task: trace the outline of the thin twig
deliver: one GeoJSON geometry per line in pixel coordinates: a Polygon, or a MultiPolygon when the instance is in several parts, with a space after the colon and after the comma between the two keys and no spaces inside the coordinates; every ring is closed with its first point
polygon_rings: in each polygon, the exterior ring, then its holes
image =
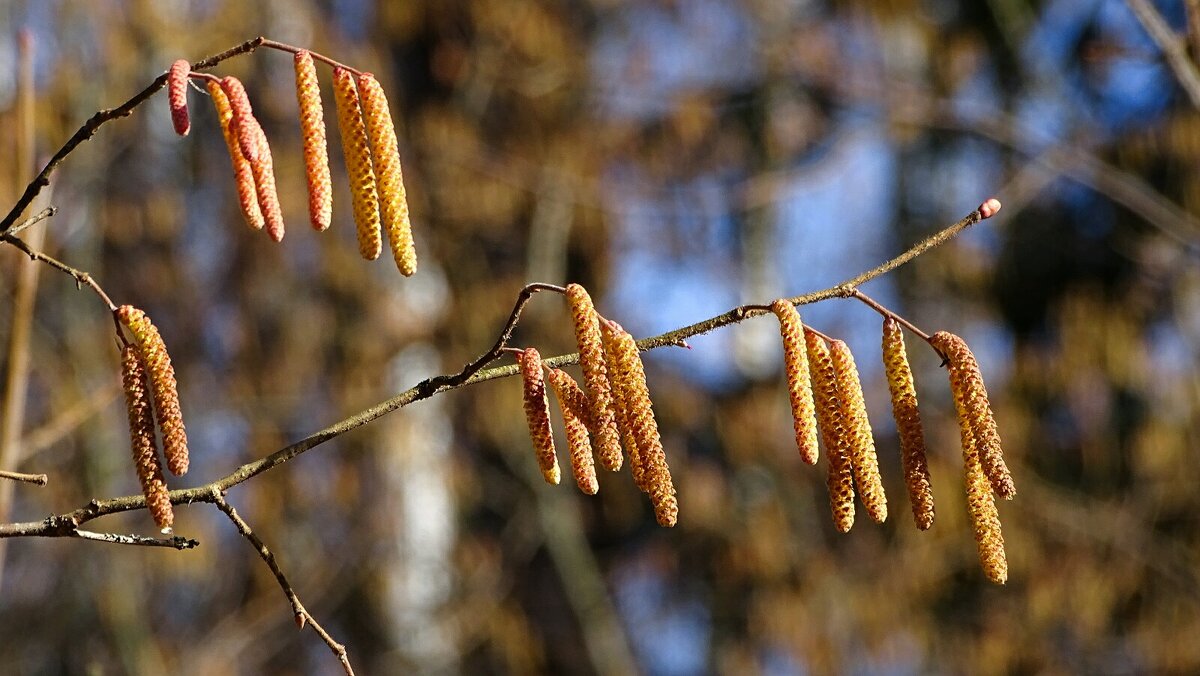
{"type": "Polygon", "coordinates": [[[5,479],[25,483],[34,484],[40,486],[46,486],[48,483],[48,477],[45,473],[39,474],[31,474],[9,471],[0,470],[0,479],[5,479]]]}
{"type": "Polygon", "coordinates": [[[48,255],[33,248],[23,240],[10,234],[0,235],[0,240],[15,246],[26,254],[31,260],[42,262],[74,278],[78,287],[88,286],[103,301],[110,311],[114,311],[118,308],[99,284],[88,272],[79,270],[48,255]]]}
{"type": "Polygon", "coordinates": [[[856,288],[851,295],[870,307],[886,318],[893,319],[926,342],[930,342],[930,336],[903,317],[887,308],[856,288]]]}
{"type": "Polygon", "coordinates": [[[116,544],[156,547],[165,547],[180,550],[192,549],[198,547],[200,543],[196,540],[179,536],[175,536],[168,538],[154,538],[131,534],[101,533],[75,529],[70,537],[116,544]]]}
{"type": "Polygon", "coordinates": [[[28,218],[10,229],[7,234],[11,235],[15,235],[28,228],[36,224],[53,216],[57,213],[57,207],[53,206],[48,206],[36,214],[28,218]]]}
{"type": "Polygon", "coordinates": [[[333,639],[303,605],[276,560],[274,555],[264,542],[255,534],[247,522],[242,519],[233,507],[226,502],[220,489],[214,488],[210,490],[210,501],[218,507],[230,520],[235,526],[240,534],[252,545],[271,571],[291,605],[297,626],[302,630],[307,623],[321,637],[338,659],[347,675],[353,676],[354,673],[349,661],[345,646],[333,639]]]}
{"type": "Polygon", "coordinates": [[[1184,37],[1176,34],[1149,0],[1126,0],[1126,3],[1150,36],[1162,51],[1168,63],[1182,87],[1186,91],[1194,106],[1200,109],[1200,72],[1188,56],[1184,37]]]}
{"type": "Polygon", "coordinates": [[[284,43],[267,39],[263,39],[260,46],[276,49],[294,54],[307,50],[314,60],[323,62],[333,67],[343,69],[348,71],[356,76],[361,75],[363,72],[333,59],[322,54],[284,43]]]}

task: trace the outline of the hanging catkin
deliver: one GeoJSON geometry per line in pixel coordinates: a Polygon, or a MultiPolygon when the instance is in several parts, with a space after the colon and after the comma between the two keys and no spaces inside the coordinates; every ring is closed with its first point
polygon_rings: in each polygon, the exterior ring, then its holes
{"type": "Polygon", "coordinates": [[[258,136],[254,129],[260,129],[260,125],[254,115],[248,96],[242,83],[236,77],[227,76],[222,78],[220,83],[228,99],[232,111],[231,126],[238,141],[239,147],[244,158],[253,164],[259,160],[259,153],[258,136]]]}
{"type": "Polygon", "coordinates": [[[365,260],[376,260],[382,251],[382,241],[378,191],[366,130],[354,77],[347,69],[334,68],[334,88],[339,128],[348,176],[360,254],[365,260]]]}
{"type": "Polygon", "coordinates": [[[1007,579],[1007,565],[1002,530],[992,488],[981,466],[978,440],[966,399],[955,396],[963,455],[964,478],[968,510],[977,544],[978,554],[983,569],[988,579],[997,584],[1004,584],[1007,579]]]}
{"type": "Polygon", "coordinates": [[[586,395],[573,378],[564,371],[552,368],[548,370],[547,377],[554,391],[562,414],[570,455],[573,475],[580,490],[585,494],[592,495],[598,493],[598,482],[594,466],[593,453],[585,421],[589,415],[586,395]]]}
{"type": "Polygon", "coordinates": [[[848,432],[847,440],[850,460],[860,499],[870,517],[879,524],[887,519],[887,502],[879,471],[877,455],[859,376],[853,356],[847,344],[840,340],[833,340],[830,346],[830,352],[837,379],[839,403],[848,432]]]}
{"type": "Polygon", "coordinates": [[[116,312],[118,318],[136,338],[152,387],[155,412],[161,434],[164,454],[168,468],[173,474],[182,475],[187,472],[189,464],[187,438],[180,407],[174,371],[164,343],[157,329],[143,311],[128,305],[122,305],[116,312]]]}
{"type": "Polygon", "coordinates": [[[594,441],[597,447],[597,454],[603,466],[612,471],[618,471],[623,464],[613,402],[613,397],[606,366],[598,316],[590,296],[580,284],[568,284],[565,294],[572,313],[577,344],[580,355],[580,365],[583,371],[585,388],[591,405],[594,441]]]}
{"type": "Polygon", "coordinates": [[[557,485],[560,481],[560,470],[558,464],[551,425],[549,404],[544,379],[540,354],[535,348],[527,348],[518,356],[523,382],[523,406],[538,465],[547,483],[557,485]]]}
{"type": "Polygon", "coordinates": [[[323,231],[331,225],[332,207],[332,190],[323,110],[316,68],[311,53],[301,49],[294,57],[296,90],[303,143],[303,151],[308,189],[310,222],[314,230],[323,231]]]}
{"type": "Polygon", "coordinates": [[[275,242],[281,242],[285,233],[285,228],[275,180],[272,155],[267,138],[261,127],[256,125],[252,132],[257,137],[258,160],[250,162],[260,209],[265,219],[265,228],[268,235],[275,242]]]}
{"type": "Polygon", "coordinates": [[[778,319],[784,348],[784,360],[789,390],[789,395],[796,441],[801,458],[806,464],[815,465],[818,459],[818,433],[815,406],[806,347],[803,336],[803,323],[795,305],[784,299],[778,299],[770,305],[778,319]]]}
{"type": "Polygon", "coordinates": [[[219,83],[210,81],[206,85],[212,99],[230,156],[234,172],[240,207],[248,225],[255,229],[262,229],[265,221],[259,206],[253,171],[248,160],[242,155],[236,134],[231,123],[233,115],[228,98],[219,83]]]}
{"type": "Polygon", "coordinates": [[[168,93],[168,102],[175,132],[180,136],[187,136],[190,130],[190,121],[187,103],[188,76],[190,72],[190,64],[187,60],[181,59],[173,63],[168,73],[167,85],[168,93]]]}
{"type": "Polygon", "coordinates": [[[132,459],[147,506],[158,528],[164,533],[169,533],[173,524],[173,510],[159,462],[155,439],[154,419],[146,370],[136,346],[130,345],[122,350],[122,382],[126,400],[130,433],[132,459]]]}
{"type": "Polygon", "coordinates": [[[628,456],[630,469],[635,485],[643,492],[650,492],[645,463],[633,433],[634,423],[626,397],[628,388],[629,375],[624,368],[627,359],[622,359],[622,346],[610,324],[601,317],[600,325],[607,372],[612,393],[615,422],[619,431],[621,442],[628,456]]]}
{"type": "Polygon", "coordinates": [[[883,322],[882,348],[883,360],[889,386],[894,417],[900,442],[902,467],[915,523],[920,530],[926,530],[932,526],[934,519],[934,504],[925,443],[912,372],[907,359],[901,328],[894,318],[888,317],[883,322]]]}
{"type": "Polygon", "coordinates": [[[367,129],[379,198],[379,206],[383,227],[387,234],[396,264],[403,275],[410,276],[416,272],[417,261],[400,161],[398,143],[386,96],[378,81],[369,73],[362,73],[357,79],[363,117],[367,129]]]}
{"type": "Polygon", "coordinates": [[[827,483],[833,521],[838,531],[845,533],[852,528],[855,516],[854,499],[854,482],[849,453],[849,432],[840,404],[837,377],[829,349],[822,337],[805,328],[804,333],[813,386],[820,433],[825,446],[828,463],[827,483]]]}

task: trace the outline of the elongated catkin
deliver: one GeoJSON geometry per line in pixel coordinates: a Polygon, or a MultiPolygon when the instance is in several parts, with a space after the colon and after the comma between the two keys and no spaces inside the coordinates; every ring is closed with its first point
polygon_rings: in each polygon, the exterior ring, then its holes
{"type": "Polygon", "coordinates": [[[598,483],[594,465],[593,452],[586,423],[589,413],[586,395],[573,378],[563,370],[550,368],[547,373],[547,378],[554,391],[562,414],[570,455],[573,475],[580,490],[585,494],[593,495],[598,492],[598,483]]]}
{"type": "Polygon", "coordinates": [[[379,198],[379,206],[383,227],[387,234],[396,264],[402,275],[410,276],[416,272],[417,260],[401,166],[397,139],[386,96],[378,81],[369,73],[362,73],[357,79],[363,117],[367,129],[379,198]]]}
{"type": "Polygon", "coordinates": [[[181,59],[173,63],[168,73],[167,85],[168,91],[168,102],[175,132],[180,136],[187,136],[190,130],[190,121],[187,103],[188,76],[190,72],[190,64],[187,60],[181,59]]]}
{"type": "Polygon", "coordinates": [[[785,299],[777,299],[770,307],[778,319],[784,347],[784,358],[795,437],[800,456],[805,463],[815,465],[818,459],[818,428],[806,346],[804,341],[802,320],[794,305],[785,299]]]}
{"type": "Polygon", "coordinates": [[[821,436],[826,448],[828,463],[827,487],[829,492],[832,516],[836,529],[846,534],[852,528],[855,516],[854,497],[854,481],[849,454],[849,429],[844,417],[839,397],[837,377],[830,351],[823,338],[805,328],[804,333],[815,398],[815,403],[821,436]]]}
{"type": "Polygon", "coordinates": [[[155,424],[146,369],[142,361],[139,348],[130,344],[122,350],[122,382],[126,400],[131,442],[132,459],[147,506],[156,524],[163,533],[170,533],[173,523],[173,510],[159,461],[155,438],[155,424]]]}
{"type": "Polygon", "coordinates": [[[382,252],[382,242],[379,197],[369,144],[358,92],[353,75],[343,68],[334,68],[334,92],[343,151],[350,182],[350,189],[359,248],[361,256],[367,260],[375,260],[382,252]]]}
{"type": "Polygon", "coordinates": [[[628,455],[630,470],[636,486],[643,492],[649,493],[650,489],[645,463],[633,431],[635,424],[627,400],[630,374],[624,370],[629,358],[623,349],[623,343],[617,339],[616,333],[608,322],[601,318],[600,325],[607,373],[612,393],[614,416],[622,445],[628,455]]]}
{"type": "Polygon", "coordinates": [[[303,151],[308,189],[310,222],[315,230],[322,231],[330,226],[332,215],[332,186],[328,155],[326,133],[320,90],[316,68],[311,54],[304,49],[295,54],[294,63],[296,90],[303,141],[303,151]]]}
{"type": "Polygon", "coordinates": [[[1001,525],[993,491],[980,462],[978,438],[970,413],[967,409],[968,403],[965,399],[956,397],[955,400],[963,454],[964,478],[968,510],[977,544],[978,555],[985,574],[993,583],[1004,584],[1007,579],[1007,562],[1001,525]]]}
{"type": "Polygon", "coordinates": [[[603,466],[612,471],[619,471],[623,462],[615,416],[612,392],[606,365],[598,315],[588,292],[580,284],[568,284],[565,295],[572,313],[576,339],[580,355],[580,365],[583,371],[585,388],[591,406],[594,440],[598,456],[603,466]]]}
{"type": "Polygon", "coordinates": [[[228,98],[218,82],[208,81],[207,89],[212,99],[230,156],[234,173],[240,207],[248,225],[255,229],[262,229],[265,223],[259,204],[253,171],[248,160],[242,154],[236,133],[232,126],[233,115],[228,98]]]}
{"type": "Polygon", "coordinates": [[[883,323],[882,349],[884,366],[889,386],[894,417],[900,442],[902,467],[915,523],[920,530],[927,530],[933,525],[935,513],[925,442],[912,372],[908,362],[901,328],[895,320],[888,316],[883,323]]]}
{"type": "Polygon", "coordinates": [[[136,338],[152,387],[155,412],[161,433],[164,453],[168,467],[173,474],[182,475],[187,472],[189,464],[187,438],[180,406],[174,370],[164,342],[157,329],[143,311],[128,305],[122,305],[116,312],[118,318],[136,338]]]}
{"type": "Polygon", "coordinates": [[[260,126],[256,126],[251,132],[257,137],[258,159],[250,163],[255,182],[255,186],[260,208],[265,220],[265,229],[269,237],[276,242],[281,242],[285,234],[285,227],[276,186],[272,155],[266,135],[260,126]]]}
{"type": "Polygon", "coordinates": [[[878,523],[884,522],[888,515],[886,497],[879,471],[877,455],[859,376],[853,356],[847,344],[840,340],[833,340],[830,346],[830,352],[837,379],[839,402],[848,431],[847,440],[852,469],[860,498],[869,516],[878,523]]]}
{"type": "Polygon", "coordinates": [[[538,465],[547,483],[554,485],[560,484],[560,474],[551,425],[549,404],[546,391],[540,354],[535,348],[527,348],[518,356],[523,382],[523,406],[538,465]]]}
{"type": "Polygon", "coordinates": [[[252,164],[258,161],[260,149],[256,129],[261,130],[261,126],[255,116],[246,91],[240,80],[232,76],[225,76],[220,82],[229,102],[233,115],[231,119],[231,127],[234,131],[243,157],[252,164]]]}

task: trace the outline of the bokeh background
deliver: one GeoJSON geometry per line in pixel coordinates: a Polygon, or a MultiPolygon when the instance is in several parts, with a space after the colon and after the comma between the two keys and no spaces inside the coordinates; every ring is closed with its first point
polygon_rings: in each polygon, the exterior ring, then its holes
{"type": "MultiPolygon", "coordinates": [[[[512,378],[461,389],[396,412],[231,491],[228,499],[273,548],[307,607],[346,645],[359,674],[1185,673],[1200,670],[1200,465],[1198,461],[1200,306],[1200,117],[1149,36],[1122,0],[571,0],[273,0],[10,0],[0,5],[0,64],[15,64],[17,31],[28,28],[36,44],[36,155],[45,158],[92,112],[125,100],[181,57],[195,60],[259,34],[310,48],[377,74],[392,99],[421,260],[417,276],[404,280],[386,256],[371,264],[358,259],[337,133],[329,133],[336,186],[333,228],[319,235],[309,229],[290,56],[265,50],[224,63],[214,72],[242,77],[271,140],[289,234],[280,247],[242,224],[224,144],[205,94],[192,92],[192,135],[175,138],[162,94],[82,147],[55,174],[46,251],[93,273],[118,302],[146,308],[171,346],[192,445],[192,472],[173,486],[198,485],[436,374],[453,371],[491,345],[524,282],[585,283],[603,311],[641,337],[694,322],[734,306],[819,289],[868,269],[997,195],[1002,214],[864,289],[924,328],[963,334],[983,363],[1019,496],[1000,506],[1011,571],[1007,587],[991,586],[981,575],[962,497],[961,458],[946,380],[932,351],[910,340],[930,452],[938,522],[924,534],[911,525],[879,357],[879,316],[843,299],[803,309],[806,321],[851,343],[862,371],[893,516],[839,536],[830,525],[823,469],[803,466],[794,449],[775,322],[759,318],[644,357],[681,503],[680,526],[661,530],[626,474],[603,474],[597,498],[540,482],[512,378]]],[[[316,674],[340,670],[323,642],[295,628],[285,599],[262,561],[213,507],[179,507],[176,531],[203,543],[187,553],[65,540],[8,540],[0,589],[0,672],[15,674],[316,674]]],[[[35,520],[99,497],[135,493],[110,320],[95,298],[47,267],[37,288],[26,411],[7,434],[12,469],[49,473],[49,487],[13,486],[5,520],[35,520]]],[[[572,351],[572,333],[560,299],[537,296],[514,340],[552,355],[572,351]]],[[[0,250],[0,331],[8,341],[20,253],[0,250]]],[[[0,135],[13,144],[16,68],[0,66],[0,135]]],[[[97,530],[154,533],[142,511],[91,523],[97,530]]],[[[29,168],[2,162],[0,191],[9,205],[29,168]]],[[[1155,2],[1182,40],[1188,22],[1184,2],[1155,2]]],[[[328,69],[321,68],[328,120],[333,121],[328,69]]]]}

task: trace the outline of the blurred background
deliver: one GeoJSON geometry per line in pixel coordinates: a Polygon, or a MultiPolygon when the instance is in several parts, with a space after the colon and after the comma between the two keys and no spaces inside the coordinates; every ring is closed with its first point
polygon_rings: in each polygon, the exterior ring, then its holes
{"type": "MultiPolygon", "coordinates": [[[[584,283],[602,310],[641,337],[703,319],[739,304],[821,289],[876,265],[996,195],[1001,215],[863,289],[925,329],[962,334],[982,362],[1019,492],[1000,508],[1011,571],[1007,587],[989,585],[981,573],[964,503],[958,434],[945,376],[931,350],[909,341],[929,446],[938,521],[928,533],[912,526],[879,356],[880,318],[862,305],[841,299],[802,309],[807,322],[851,343],[863,376],[892,517],[839,536],[830,521],[823,469],[801,464],[792,437],[776,322],[765,317],[644,356],[682,511],[678,528],[662,530],[626,473],[603,473],[598,497],[542,483],[534,464],[515,379],[468,387],[410,406],[230,491],[228,498],[273,549],[303,602],[347,649],[359,674],[1185,673],[1200,670],[1200,465],[1198,461],[1200,309],[1200,115],[1141,23],[1122,0],[572,0],[273,0],[10,0],[0,5],[0,64],[15,64],[20,29],[33,35],[38,167],[92,112],[125,101],[179,58],[198,59],[262,34],[376,73],[392,100],[421,263],[416,277],[403,279],[386,255],[371,264],[358,258],[337,130],[329,130],[335,185],[334,227],[319,235],[309,229],[291,57],[268,49],[223,63],[213,72],[242,78],[271,141],[289,235],[280,246],[242,223],[226,149],[205,93],[191,92],[192,135],[176,138],[161,94],[78,149],[55,174],[45,250],[95,275],[116,301],[145,308],[171,347],[192,447],[192,472],[173,487],[199,485],[439,373],[453,372],[491,345],[525,282],[584,283]]],[[[331,652],[311,631],[299,632],[270,571],[215,508],[177,507],[176,531],[203,544],[188,552],[61,540],[7,540],[0,591],[0,672],[15,674],[338,674],[331,652]]],[[[39,272],[29,354],[23,387],[27,405],[3,433],[9,470],[49,473],[49,487],[1,486],[3,521],[37,520],[101,497],[136,493],[110,319],[94,297],[47,267],[39,272]]],[[[535,297],[514,340],[548,355],[574,351],[568,315],[557,296],[535,297]]],[[[7,346],[14,328],[23,257],[9,246],[0,252],[0,332],[7,346]]],[[[15,144],[16,68],[0,66],[0,124],[6,149],[15,144]]],[[[93,529],[154,534],[150,516],[141,511],[92,522],[93,529]]],[[[1155,3],[1184,50],[1188,13],[1180,1],[1155,3]]],[[[10,205],[31,167],[0,163],[0,193],[10,205]]],[[[328,69],[321,67],[328,123],[334,121],[328,69]]]]}

